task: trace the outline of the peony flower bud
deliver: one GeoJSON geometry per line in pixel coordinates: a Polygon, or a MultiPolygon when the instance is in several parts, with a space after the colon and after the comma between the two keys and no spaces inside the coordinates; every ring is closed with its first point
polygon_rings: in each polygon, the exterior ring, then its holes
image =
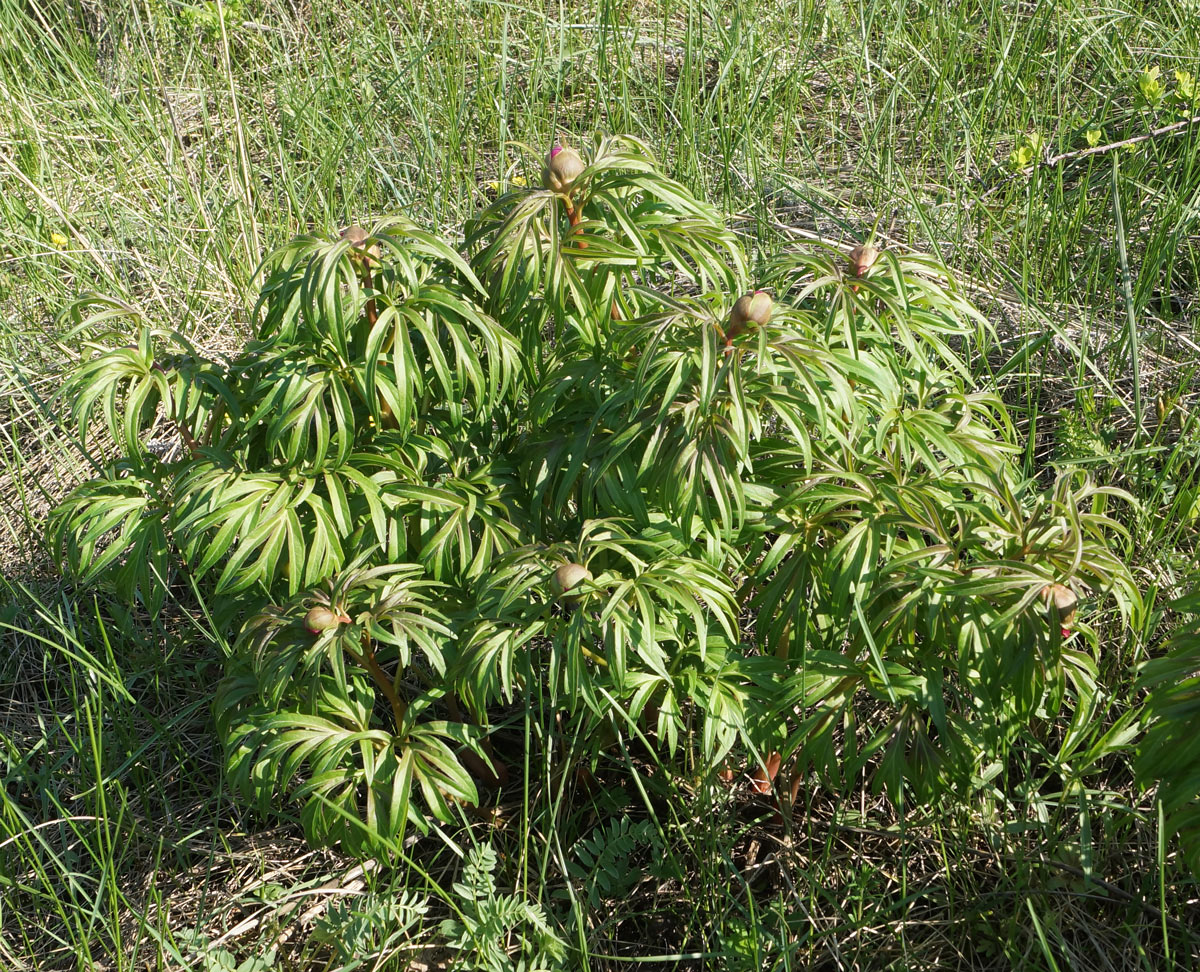
{"type": "Polygon", "coordinates": [[[543,184],[546,189],[563,194],[569,194],[579,176],[583,172],[585,165],[579,153],[574,149],[555,146],[551,151],[546,165],[543,170],[543,184]]]}
{"type": "Polygon", "coordinates": [[[1070,626],[1074,620],[1078,602],[1077,596],[1069,587],[1056,583],[1045,586],[1042,590],[1042,596],[1048,607],[1052,604],[1057,610],[1063,637],[1067,637],[1070,633],[1070,626]]]}
{"type": "Polygon", "coordinates": [[[592,580],[592,575],[586,567],[578,563],[567,563],[556,569],[549,582],[549,587],[552,595],[557,599],[573,602],[576,598],[565,598],[566,594],[584,583],[592,580]]]}
{"type": "Polygon", "coordinates": [[[352,245],[351,256],[356,259],[361,259],[369,265],[378,262],[380,255],[380,249],[378,243],[373,243],[368,246],[369,234],[361,227],[357,225],[352,225],[341,231],[340,237],[352,245]]]}
{"type": "Polygon", "coordinates": [[[850,271],[853,276],[860,277],[865,276],[877,260],[879,256],[879,250],[870,244],[858,245],[851,250],[848,256],[850,271]]]}
{"type": "Polygon", "coordinates": [[[343,623],[348,623],[351,619],[342,611],[335,611],[328,607],[321,605],[316,605],[306,613],[304,620],[304,626],[311,634],[318,635],[334,628],[343,623]]]}
{"type": "Polygon", "coordinates": [[[730,314],[730,324],[725,333],[725,343],[728,348],[734,338],[745,331],[751,325],[763,326],[770,321],[773,309],[773,300],[766,291],[759,290],[742,296],[734,304],[730,314]]]}
{"type": "Polygon", "coordinates": [[[744,295],[735,302],[730,314],[731,329],[743,330],[747,326],[751,324],[762,326],[770,321],[773,309],[773,301],[771,297],[766,291],[760,290],[744,295]]]}

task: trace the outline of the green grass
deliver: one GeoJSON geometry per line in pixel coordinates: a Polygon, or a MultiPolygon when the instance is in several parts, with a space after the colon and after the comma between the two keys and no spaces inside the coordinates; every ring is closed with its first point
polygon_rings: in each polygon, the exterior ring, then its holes
{"type": "MultiPolygon", "coordinates": [[[[1200,8],[1186,2],[927,2],[514,4],[498,2],[308,4],[250,0],[220,21],[217,4],[0,2],[0,564],[0,966],[16,969],[203,969],[198,941],[287,969],[350,968],[317,929],[345,902],[363,902],[361,967],[400,969],[450,958],[437,921],[457,914],[461,849],[489,840],[499,855],[496,896],[540,904],[579,968],[1190,970],[1200,959],[1200,892],[1128,769],[1128,749],[1103,735],[1132,700],[1133,665],[1159,648],[1173,621],[1163,604],[1189,588],[1200,508],[1193,390],[1200,332],[1200,126],[1020,174],[1007,161],[1023,132],[1043,135],[1050,155],[1085,148],[1084,129],[1099,123],[1105,143],[1138,136],[1181,117],[1139,102],[1135,77],[1149,65],[1200,72],[1200,8]],[[58,349],[59,311],[81,291],[111,292],[210,348],[234,348],[245,338],[260,255],[294,235],[401,210],[438,229],[457,225],[509,179],[537,177],[536,162],[518,146],[583,141],[596,131],[632,132],[657,149],[670,172],[719,205],[764,254],[816,235],[846,244],[869,238],[937,253],[970,280],[1003,341],[978,367],[981,381],[999,383],[1021,423],[1030,475],[1073,464],[1134,491],[1144,505],[1129,517],[1128,555],[1153,597],[1137,631],[1104,642],[1106,705],[1074,737],[1097,752],[1092,773],[1073,781],[1048,777],[1030,739],[979,800],[895,808],[851,778],[838,790],[806,788],[786,825],[745,793],[695,793],[667,781],[635,738],[591,795],[536,777],[496,812],[398,849],[396,862],[356,876],[351,861],[305,847],[298,826],[266,822],[233,802],[221,787],[208,703],[223,655],[197,598],[182,589],[156,624],[61,582],[41,546],[45,512],[82,475],[87,459],[47,405],[75,348],[58,349]],[[429,901],[411,927],[381,906],[403,887],[429,901]],[[609,884],[586,861],[607,852],[609,884]]],[[[517,748],[532,730],[517,711],[508,730],[517,748]]],[[[1068,726],[1042,732],[1040,745],[1060,745],[1068,726]]],[[[536,938],[527,920],[512,938],[536,938]]]]}

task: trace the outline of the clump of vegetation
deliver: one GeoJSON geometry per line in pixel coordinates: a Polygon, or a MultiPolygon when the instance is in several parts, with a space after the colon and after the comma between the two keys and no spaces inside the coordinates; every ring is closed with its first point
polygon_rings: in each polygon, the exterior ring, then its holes
{"type": "Polygon", "coordinates": [[[1043,490],[1011,460],[1020,447],[1000,398],[974,387],[970,362],[992,342],[986,322],[935,260],[868,247],[790,253],[758,270],[715,212],[662,172],[644,144],[627,137],[599,139],[586,155],[560,148],[546,161],[545,188],[509,191],[467,223],[462,248],[398,217],[338,234],[302,236],[267,258],[253,341],[231,359],[207,358],[174,332],[143,324],[137,346],[112,346],[105,329],[129,307],[94,297],[75,307],[75,334],[94,348],[63,391],[82,434],[101,424],[116,457],[55,510],[51,541],[67,568],[157,612],[169,587],[186,579],[209,593],[217,623],[238,632],[214,706],[232,783],[265,813],[281,799],[298,805],[309,839],[370,855],[394,846],[406,827],[447,819],[507,775],[504,752],[489,737],[503,707],[520,700],[586,772],[618,738],[638,734],[680,775],[712,780],[732,753],[753,764],[764,792],[778,776],[786,806],[810,770],[829,781],[864,772],[899,801],[906,792],[925,802],[982,787],[1020,731],[1096,705],[1096,643],[1087,608],[1108,597],[1125,618],[1139,611],[1139,591],[1109,541],[1123,530],[1108,513],[1126,494],[1068,473],[1043,490]],[[148,430],[164,420],[178,431],[178,450],[152,449],[148,430]]]}

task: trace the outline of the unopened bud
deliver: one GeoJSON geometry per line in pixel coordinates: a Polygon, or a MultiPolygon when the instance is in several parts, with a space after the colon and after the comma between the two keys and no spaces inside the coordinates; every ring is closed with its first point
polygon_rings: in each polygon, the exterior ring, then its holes
{"type": "Polygon", "coordinates": [[[380,251],[378,243],[368,245],[369,235],[363,228],[357,225],[352,225],[341,231],[340,237],[352,246],[352,257],[361,258],[367,263],[378,262],[380,255],[380,251]]]}
{"type": "Polygon", "coordinates": [[[350,617],[340,610],[336,612],[328,607],[319,605],[310,609],[306,614],[304,620],[304,626],[311,634],[318,635],[339,625],[350,621],[350,617]]]}
{"type": "Polygon", "coordinates": [[[850,271],[855,277],[864,277],[877,260],[879,256],[879,250],[870,244],[855,246],[848,255],[850,271]]]}
{"type": "Polygon", "coordinates": [[[730,314],[730,327],[727,333],[727,338],[739,333],[751,325],[764,326],[770,321],[773,309],[773,300],[767,292],[760,290],[753,293],[744,295],[735,302],[730,314]]]}
{"type": "Polygon", "coordinates": [[[584,583],[592,580],[592,575],[588,569],[581,564],[572,562],[562,565],[556,569],[550,579],[549,585],[552,596],[556,599],[562,599],[570,603],[574,598],[564,596],[584,583]]]}
{"type": "Polygon", "coordinates": [[[543,170],[543,184],[545,188],[557,193],[569,194],[575,182],[586,167],[579,153],[574,149],[555,146],[551,151],[546,165],[543,170]]]}
{"type": "Polygon", "coordinates": [[[1057,612],[1062,627],[1064,638],[1069,632],[1069,628],[1075,617],[1078,601],[1076,594],[1068,587],[1061,584],[1055,583],[1044,586],[1041,593],[1048,606],[1053,605],[1057,612]]]}

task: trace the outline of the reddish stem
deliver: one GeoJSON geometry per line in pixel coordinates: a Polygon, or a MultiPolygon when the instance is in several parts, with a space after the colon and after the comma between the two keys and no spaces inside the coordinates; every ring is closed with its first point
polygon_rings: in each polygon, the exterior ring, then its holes
{"type": "MultiPolygon", "coordinates": [[[[578,226],[582,219],[581,210],[577,207],[568,199],[567,204],[567,211],[570,225],[572,229],[578,226]]],[[[580,239],[576,244],[579,249],[586,249],[588,245],[587,241],[580,239]]]]}
{"type": "Polygon", "coordinates": [[[361,655],[347,645],[346,649],[355,662],[368,671],[387,699],[391,707],[398,734],[407,708],[406,704],[398,695],[393,682],[379,664],[374,651],[370,646],[369,639],[364,636],[363,643],[364,651],[361,655]]]}
{"type": "Polygon", "coordinates": [[[192,459],[198,458],[200,448],[199,444],[185,424],[178,421],[175,424],[189,452],[192,459]]]}
{"type": "Polygon", "coordinates": [[[755,766],[751,774],[751,780],[753,787],[757,793],[765,795],[771,792],[773,783],[779,771],[781,763],[781,754],[777,752],[771,752],[766,759],[765,766],[755,766]]]}

